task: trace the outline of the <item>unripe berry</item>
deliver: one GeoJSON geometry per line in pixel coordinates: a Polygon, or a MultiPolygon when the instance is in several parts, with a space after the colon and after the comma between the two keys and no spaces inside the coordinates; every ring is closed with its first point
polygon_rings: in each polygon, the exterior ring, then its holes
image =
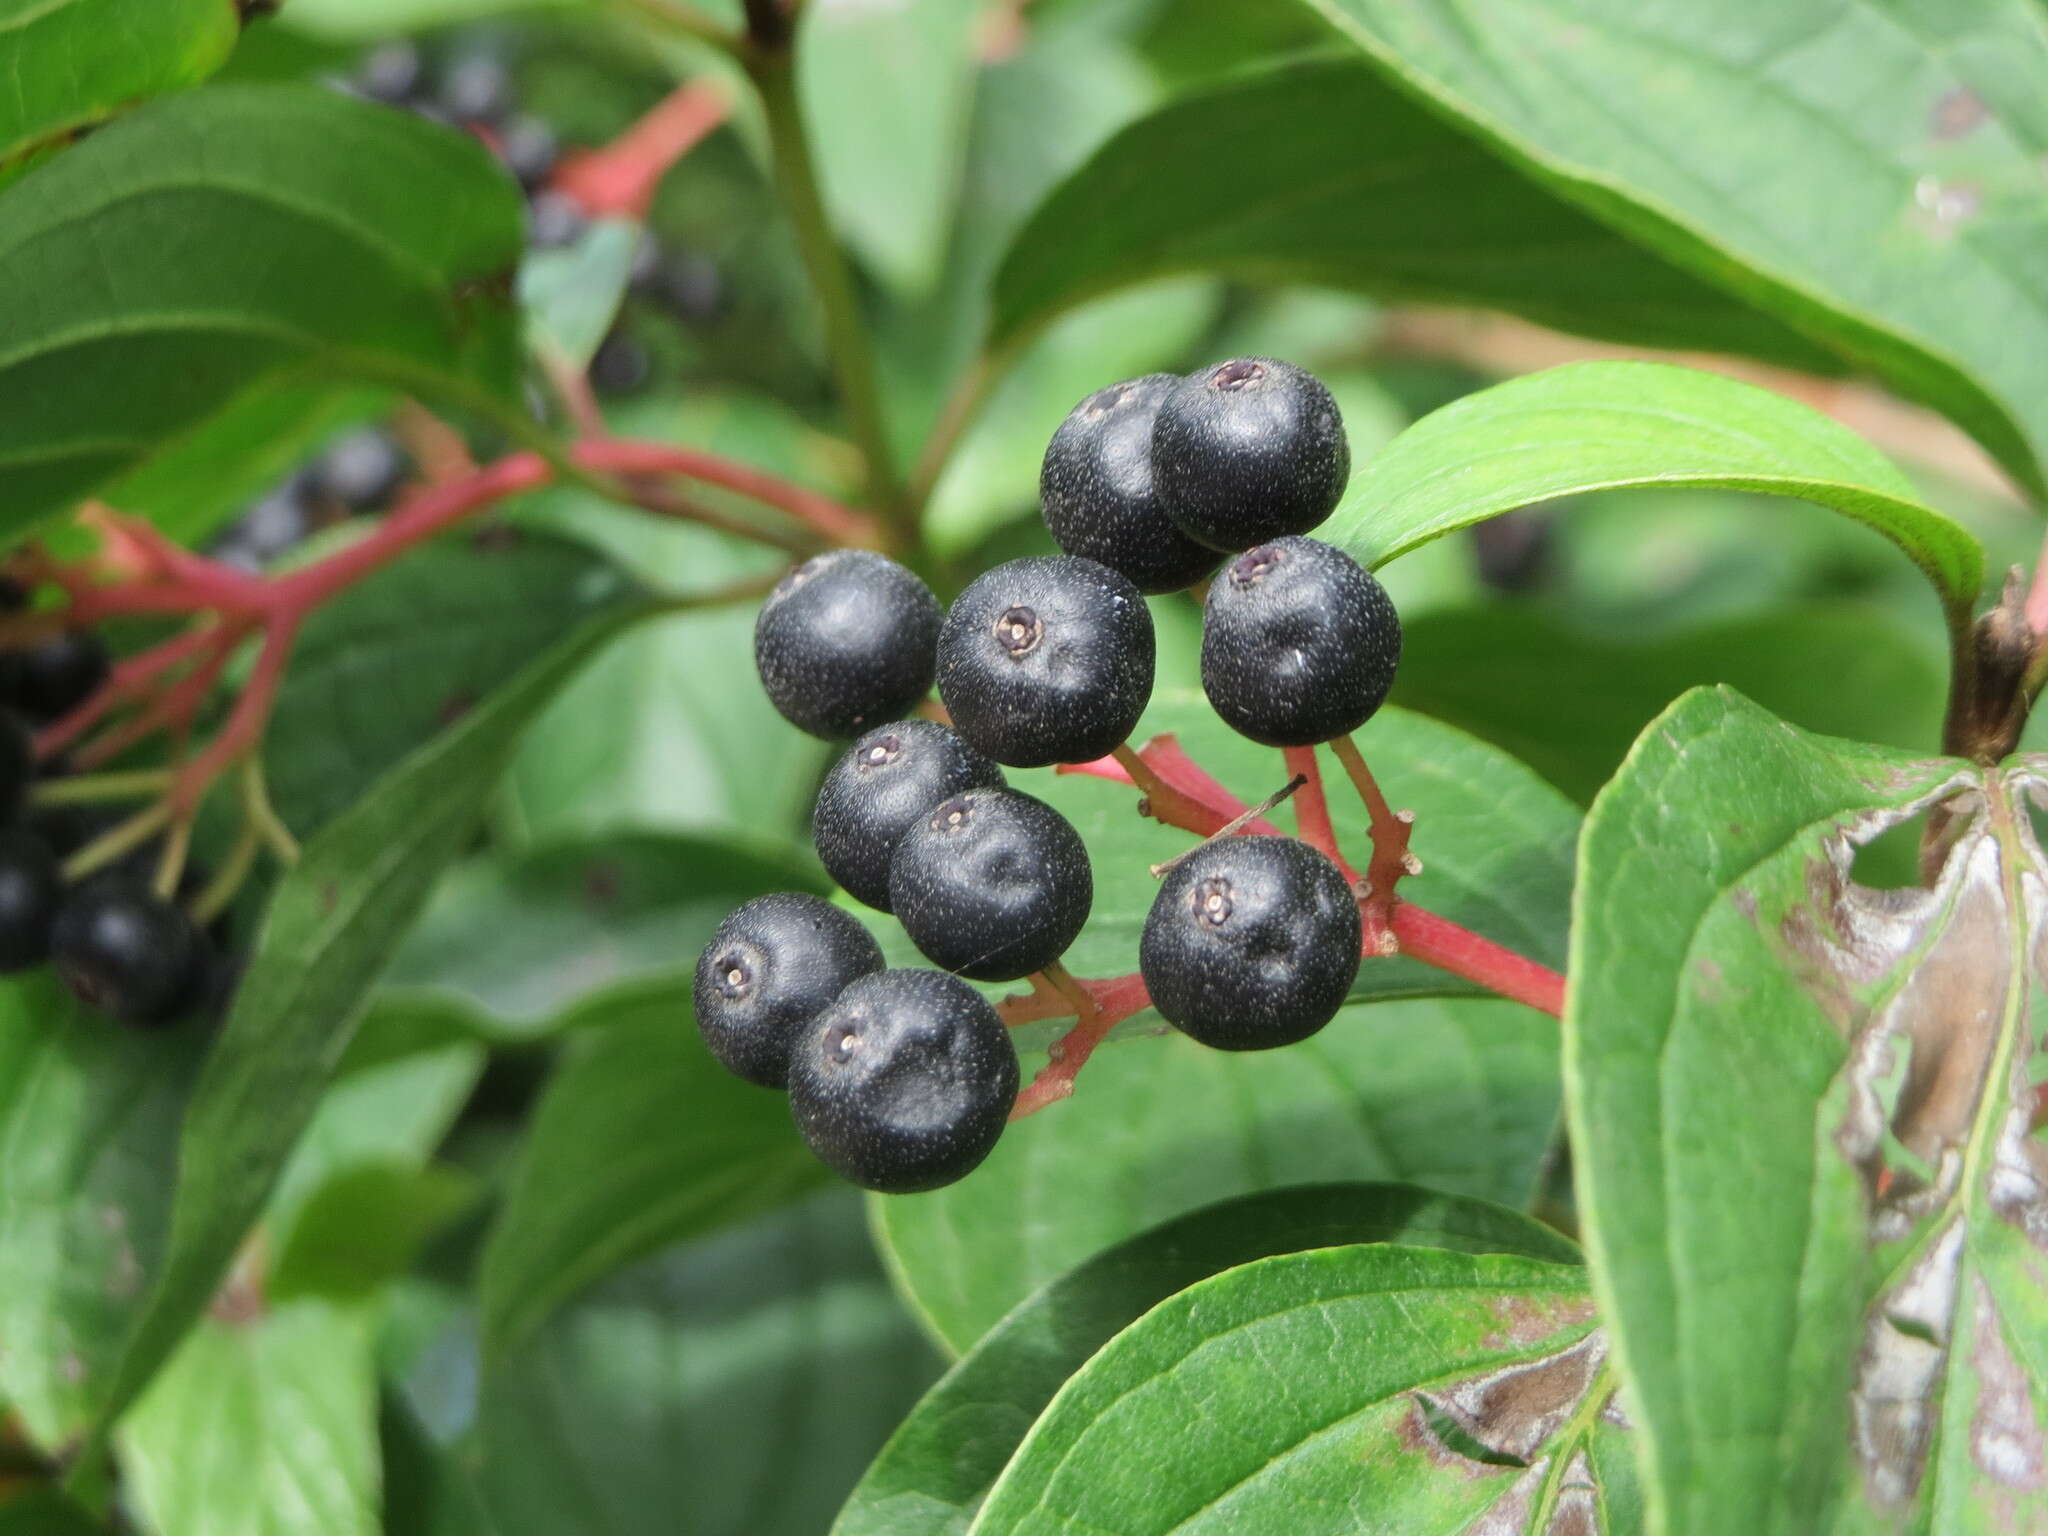
{"type": "Polygon", "coordinates": [[[933,807],[904,833],[892,861],[890,892],[893,911],[922,954],[944,969],[984,981],[1012,980],[1042,969],[1061,955],[1085,925],[1093,898],[1092,872],[1081,836],[1057,811],[1036,798],[1007,788],[968,790],[933,807]]]}
{"type": "Polygon", "coordinates": [[[850,736],[908,713],[932,686],[941,613],[937,600],[917,575],[883,556],[864,550],[837,550],[814,557],[785,576],[762,606],[755,631],[755,661],[766,693],[787,720],[811,734],[829,738],[850,736]]]}
{"type": "Polygon", "coordinates": [[[851,981],[882,969],[884,959],[874,939],[856,919],[830,903],[809,894],[780,893],[749,900],[725,919],[698,960],[693,995],[697,1024],[707,1048],[730,1072],[764,1087],[786,1086],[792,1045],[851,981]]]}
{"type": "Polygon", "coordinates": [[[1338,408],[1325,386],[1308,371],[1270,358],[1241,358],[1182,378],[1159,407],[1153,438],[1152,465],[1156,492],[1165,511],[1187,536],[1220,551],[1234,552],[1282,535],[1308,532],[1327,518],[1341,497],[1349,475],[1349,448],[1338,408]]]}
{"type": "Polygon", "coordinates": [[[886,1193],[918,1193],[954,1182],[975,1168],[995,1146],[1017,1093],[1019,1072],[1015,1051],[993,1007],[970,986],[953,976],[922,970],[889,970],[852,982],[805,1036],[791,1059],[790,1084],[792,1114],[807,1146],[827,1165],[855,1184],[886,1193]]]}
{"type": "Polygon", "coordinates": [[[1151,458],[1153,425],[1160,403],[1178,380],[1174,374],[1153,374],[1100,389],[1076,405],[1053,435],[1042,465],[1040,487],[1042,514],[1055,541],[1067,554],[1089,558],[1120,572],[1147,594],[1182,590],[1214,570],[1218,553],[1187,537],[1173,524],[1155,496],[1151,458]]]}
{"type": "Polygon", "coordinates": [[[1021,768],[1093,760],[1110,752],[1129,736],[1150,697],[1156,656],[1152,619],[1137,588],[1122,575],[1092,560],[1066,556],[1016,559],[986,572],[961,593],[946,617],[938,648],[938,686],[957,732],[994,761],[1021,768]]]}
{"type": "Polygon", "coordinates": [[[1269,746],[1303,746],[1329,740],[1358,728],[1378,710],[1392,686],[1401,651],[1401,625],[1390,596],[1368,571],[1335,547],[1307,538],[1287,537],[1253,548],[1228,565],[1210,586],[1204,617],[1201,668],[1205,692],[1221,717],[1236,731],[1269,746]]]}
{"type": "Polygon", "coordinates": [[[891,911],[889,884],[892,857],[905,832],[936,804],[969,789],[1003,786],[1002,770],[946,727],[931,721],[912,719],[881,726],[861,737],[828,773],[819,792],[813,816],[813,835],[818,856],[831,876],[856,899],[883,912],[891,911]]]}
{"type": "Polygon", "coordinates": [[[203,960],[203,951],[188,919],[178,908],[156,896],[147,881],[117,870],[96,876],[69,894],[57,914],[51,934],[51,957],[63,981],[87,1005],[122,1022],[144,1027],[167,1023],[179,1016],[188,1000],[194,966],[203,960]]]}
{"type": "Polygon", "coordinates": [[[1359,969],[1362,926],[1356,900],[1339,871],[1326,856],[1292,838],[1253,835],[1226,837],[1200,847],[1168,871],[1146,921],[1140,945],[1140,967],[1153,1003],[1167,1020],[1200,1043],[1227,1050],[1255,1050],[1293,1044],[1319,1031],[1340,1008],[1359,969]]]}

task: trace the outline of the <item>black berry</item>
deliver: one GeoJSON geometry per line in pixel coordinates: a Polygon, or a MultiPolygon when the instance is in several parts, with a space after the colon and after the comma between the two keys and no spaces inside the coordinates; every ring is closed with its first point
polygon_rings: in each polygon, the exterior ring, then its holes
{"type": "Polygon", "coordinates": [[[856,919],[828,902],[808,894],[788,893],[760,897],[741,906],[725,919],[698,960],[693,998],[698,1026],[707,1047],[732,1073],[761,1086],[779,1088],[787,1083],[792,1043],[853,979],[882,969],[883,957],[873,937],[856,919]]]}
{"type": "Polygon", "coordinates": [[[631,394],[645,385],[652,373],[652,360],[645,348],[629,334],[615,330],[602,341],[593,357],[588,371],[592,386],[600,395],[613,396],[631,394]]]}
{"type": "Polygon", "coordinates": [[[60,976],[77,996],[89,1006],[122,1022],[145,1027],[171,1021],[190,1000],[194,968],[204,956],[191,924],[179,909],[157,897],[145,880],[117,871],[99,875],[71,893],[58,910],[51,936],[51,955],[60,976]]]}
{"type": "Polygon", "coordinates": [[[1309,372],[1271,358],[1245,358],[1223,363],[1180,380],[1159,407],[1151,446],[1155,491],[1168,515],[1191,539],[1230,553],[1284,535],[1308,532],[1327,518],[1344,490],[1349,471],[1349,449],[1338,408],[1324,385],[1309,372]]]}
{"type": "Polygon", "coordinates": [[[1210,585],[1204,617],[1201,669],[1205,691],[1219,714],[1234,730],[1269,746],[1302,746],[1328,740],[1358,728],[1378,710],[1392,686],[1401,651],[1401,625],[1390,596],[1369,572],[1335,547],[1307,538],[1287,537],[1253,548],[1231,563],[1210,585]]]}
{"type": "Polygon", "coordinates": [[[11,712],[0,711],[0,822],[12,821],[25,805],[30,788],[38,776],[33,741],[25,722],[11,712]]]}
{"type": "Polygon", "coordinates": [[[764,690],[784,717],[804,731],[827,738],[850,736],[908,713],[931,687],[942,610],[927,586],[906,568],[870,551],[838,550],[814,557],[784,577],[761,608],[755,631],[755,659],[764,690]]]}
{"type": "Polygon", "coordinates": [[[813,836],[818,855],[831,876],[856,899],[885,912],[892,910],[889,891],[891,859],[904,834],[934,805],[965,790],[1004,785],[1002,770],[944,725],[913,718],[879,727],[859,738],[828,773],[819,792],[813,816],[813,836]]]}
{"type": "Polygon", "coordinates": [[[939,640],[938,679],[941,695],[961,736],[997,762],[1020,767],[1095,760],[1128,738],[1151,695],[1156,646],[1151,617],[1138,590],[1127,578],[1094,560],[1064,556],[1025,558],[1004,563],[979,577],[954,601],[939,640]]]}
{"type": "Polygon", "coordinates": [[[346,434],[323,453],[312,471],[313,488],[320,494],[356,512],[385,504],[402,482],[408,465],[404,451],[390,434],[376,428],[365,428],[346,434]]]}
{"type": "Polygon", "coordinates": [[[589,221],[579,204],[566,194],[544,189],[533,196],[527,206],[528,241],[534,249],[543,250],[565,247],[577,241],[587,228],[589,221]]]}
{"type": "Polygon", "coordinates": [[[58,859],[45,840],[22,828],[0,829],[0,972],[10,973],[41,963],[48,956],[52,926],[64,891],[58,859]]]}
{"type": "Polygon", "coordinates": [[[1295,839],[1273,836],[1233,836],[1202,846],[1168,871],[1146,921],[1140,945],[1140,967],[1154,1004],[1165,1018],[1197,1041],[1219,1049],[1254,1050],[1293,1044],[1319,1031],[1341,1007],[1360,966],[1361,924],[1357,904],[1342,875],[1327,857],[1295,839]]]}
{"type": "Polygon", "coordinates": [[[295,547],[309,536],[313,528],[313,511],[307,500],[305,479],[295,478],[267,494],[249,508],[223,543],[245,552],[259,565],[295,547]]]}
{"type": "Polygon", "coordinates": [[[410,42],[399,40],[380,45],[368,54],[355,75],[353,84],[364,96],[393,105],[404,104],[417,93],[423,81],[424,69],[418,49],[410,42]]]}
{"type": "Polygon", "coordinates": [[[995,1146],[1016,1096],[1019,1072],[1015,1051],[993,1007],[965,982],[940,972],[891,969],[853,982],[804,1037],[790,1064],[791,1107],[800,1132],[813,1153],[843,1177],[866,1188],[888,1193],[915,1193],[955,1182],[973,1170],[995,1146]]]}
{"type": "Polygon", "coordinates": [[[464,55],[449,63],[437,93],[439,104],[450,114],[463,123],[491,123],[502,117],[511,106],[513,91],[511,75],[504,61],[492,52],[476,51],[464,55]]]}
{"type": "Polygon", "coordinates": [[[72,630],[44,639],[17,653],[9,676],[14,703],[26,714],[46,721],[63,715],[85,701],[106,679],[110,664],[106,646],[94,633],[72,630]]]}
{"type": "Polygon", "coordinates": [[[509,173],[528,191],[539,189],[553,172],[559,155],[559,143],[553,131],[542,119],[522,113],[509,119],[498,136],[497,154],[509,173]]]}
{"type": "Polygon", "coordinates": [[[1160,403],[1179,380],[1174,374],[1154,374],[1109,386],[1087,397],[1070,412],[1052,438],[1041,468],[1040,492],[1043,517],[1056,543],[1068,554],[1092,559],[1122,573],[1144,593],[1164,593],[1184,589],[1216,568],[1217,552],[1187,537],[1171,522],[1155,496],[1151,463],[1152,428],[1160,403]]]}
{"type": "Polygon", "coordinates": [[[903,834],[891,863],[891,908],[920,952],[940,967],[982,981],[1013,980],[1041,969],[1060,957],[1084,926],[1093,901],[1092,870],[1080,835],[1056,810],[1033,797],[1004,787],[969,790],[943,801],[918,818],[903,834]]]}

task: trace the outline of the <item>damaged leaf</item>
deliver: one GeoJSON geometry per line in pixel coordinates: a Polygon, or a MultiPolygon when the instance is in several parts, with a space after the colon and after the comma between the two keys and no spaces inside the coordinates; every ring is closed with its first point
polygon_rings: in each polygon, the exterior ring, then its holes
{"type": "Polygon", "coordinates": [[[2037,1533],[2048,1527],[2048,1155],[2034,1125],[2048,880],[2029,810],[2048,807],[2048,761],[2023,759],[1991,773],[1805,734],[1726,689],[1694,691],[1653,724],[1593,808],[1582,845],[1565,1047],[1580,1197],[1606,1315],[1639,1425],[1651,1508],[1670,1535],[1895,1531],[2037,1533]],[[1857,847],[1941,802],[1948,856],[1931,889],[1874,890],[1850,878],[1857,847]]]}
{"type": "Polygon", "coordinates": [[[1320,1249],[1249,1263],[1196,1285],[1159,1305],[1107,1344],[1052,1402],[990,1495],[972,1536],[1068,1534],[1286,1536],[1321,1530],[1400,1531],[1406,1536],[1623,1536],[1641,1529],[1622,1420],[1582,1270],[1531,1259],[1379,1244],[1320,1249]]]}

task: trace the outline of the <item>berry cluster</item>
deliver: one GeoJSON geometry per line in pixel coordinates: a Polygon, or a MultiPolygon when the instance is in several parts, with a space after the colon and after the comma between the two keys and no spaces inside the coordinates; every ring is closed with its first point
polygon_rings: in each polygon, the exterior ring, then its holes
{"type": "MultiPolygon", "coordinates": [[[[1035,978],[1068,997],[1085,990],[1057,964],[1088,919],[1094,888],[1087,848],[1057,810],[1007,784],[1003,770],[1121,757],[1152,692],[1156,645],[1144,594],[1177,591],[1210,575],[1201,662],[1205,692],[1226,723],[1258,742],[1297,749],[1342,736],[1367,721],[1387,696],[1400,652],[1400,621],[1378,581],[1338,549],[1303,536],[1332,512],[1348,474],[1348,448],[1335,402],[1312,374],[1276,360],[1247,357],[1184,377],[1154,375],[1111,386],[1079,403],[1053,436],[1040,478],[1044,518],[1063,555],[1012,560],[973,580],[946,612],[916,574],[874,552],[840,549],[790,571],[763,605],[756,627],[757,671],[778,711],[813,735],[857,738],[826,775],[815,806],[813,836],[824,867],[856,900],[893,915],[936,971],[888,970],[870,933],[844,910],[811,896],[775,895],[743,905],[720,929],[698,963],[694,1001],[703,1038],[722,1062],[749,1081],[789,1090],[795,1122],[815,1154],[850,1180],[891,1193],[928,1189],[964,1176],[993,1148],[1018,1090],[1019,1066],[997,1010],[966,982],[1035,978]],[[950,724],[910,718],[936,682],[950,724]]],[[[1268,1049],[1306,1039],[1336,1015],[1361,965],[1360,895],[1327,854],[1286,836],[1216,836],[1166,867],[1138,957],[1151,1002],[1183,1033],[1222,1050],[1268,1049]]]]}
{"type": "Polygon", "coordinates": [[[393,435],[379,427],[364,427],[346,433],[315,458],[255,501],[207,549],[212,558],[256,573],[325,527],[385,507],[408,477],[412,467],[404,449],[393,435]]]}
{"type": "MultiPolygon", "coordinates": [[[[35,803],[37,790],[67,776],[63,758],[38,765],[31,731],[81,705],[108,676],[109,658],[104,642],[88,631],[67,630],[0,653],[0,973],[16,973],[50,960],[66,985],[87,1005],[126,1024],[151,1028],[221,1006],[232,987],[235,967],[215,946],[222,933],[205,933],[175,901],[159,895],[152,882],[163,858],[160,839],[128,849],[73,882],[64,865],[123,819],[87,804],[35,803]]],[[[27,594],[18,584],[0,578],[0,611],[17,615],[27,608],[27,594]]],[[[193,898],[205,883],[203,875],[186,863],[172,895],[193,898]]]]}
{"type": "MultiPolygon", "coordinates": [[[[472,133],[491,149],[526,194],[528,241],[535,251],[571,246],[588,229],[589,217],[575,197],[551,184],[564,153],[558,135],[545,119],[519,108],[513,67],[500,48],[475,41],[435,59],[410,41],[396,40],[373,49],[352,77],[340,82],[345,90],[472,133]]],[[[723,282],[717,265],[699,252],[666,249],[650,232],[643,231],[632,261],[631,291],[687,324],[704,324],[718,317],[724,306],[723,282]]],[[[653,364],[645,348],[621,327],[605,338],[590,366],[592,384],[603,394],[626,394],[645,384],[653,364]]]]}

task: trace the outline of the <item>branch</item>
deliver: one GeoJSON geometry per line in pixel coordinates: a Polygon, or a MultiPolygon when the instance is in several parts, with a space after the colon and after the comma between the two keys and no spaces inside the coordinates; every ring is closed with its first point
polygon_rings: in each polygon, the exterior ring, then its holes
{"type": "Polygon", "coordinates": [[[900,481],[881,396],[878,367],[849,269],[833,235],[821,197],[795,87],[793,61],[772,29],[788,21],[777,0],[748,0],[749,25],[760,47],[748,61],[767,118],[775,178],[791,220],[801,254],[823,312],[827,346],[842,402],[867,465],[868,501],[882,517],[897,545],[912,544],[916,538],[916,517],[900,481]]]}

